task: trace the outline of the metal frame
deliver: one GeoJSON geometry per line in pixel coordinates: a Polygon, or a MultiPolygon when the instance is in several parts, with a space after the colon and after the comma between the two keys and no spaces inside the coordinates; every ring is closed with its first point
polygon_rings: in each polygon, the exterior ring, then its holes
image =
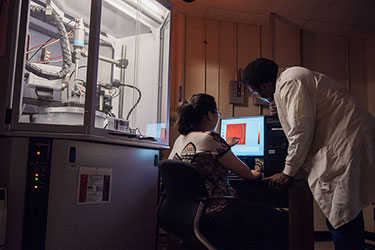
{"type": "Polygon", "coordinates": [[[14,98],[12,104],[12,116],[10,130],[13,131],[48,132],[56,131],[64,133],[78,133],[85,134],[87,130],[84,126],[74,126],[58,125],[36,124],[26,124],[18,122],[21,102],[22,85],[25,65],[24,57],[26,48],[26,35],[28,28],[28,21],[30,14],[30,1],[22,1],[21,6],[20,16],[18,17],[19,21],[18,40],[18,47],[17,52],[15,76],[14,81],[14,88],[13,92],[14,94],[14,98]]]}
{"type": "Polygon", "coordinates": [[[201,233],[199,229],[199,224],[201,217],[202,214],[204,210],[205,206],[204,202],[200,201],[196,214],[194,220],[193,225],[194,233],[198,240],[209,250],[216,250],[216,249],[201,233]]]}

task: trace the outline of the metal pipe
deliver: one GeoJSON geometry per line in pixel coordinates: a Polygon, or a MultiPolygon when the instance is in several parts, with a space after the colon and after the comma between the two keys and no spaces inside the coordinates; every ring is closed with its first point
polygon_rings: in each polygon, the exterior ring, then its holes
{"type": "MultiPolygon", "coordinates": [[[[128,61],[124,58],[120,58],[122,59],[118,60],[111,58],[99,55],[98,59],[102,61],[110,63],[116,65],[116,67],[125,68],[127,67],[128,63],[128,61]]],[[[85,57],[88,57],[88,51],[84,50],[81,50],[76,53],[78,57],[80,55],[81,55],[85,57]]]]}
{"type": "Polygon", "coordinates": [[[75,73],[74,71],[75,75],[75,78],[73,79],[77,80],[78,78],[79,63],[79,59],[77,57],[75,60],[75,73]]]}
{"type": "Polygon", "coordinates": [[[110,58],[99,55],[99,60],[113,64],[115,64],[117,67],[119,64],[119,60],[117,60],[110,58]]]}
{"type": "Polygon", "coordinates": [[[158,85],[158,92],[157,111],[157,123],[161,123],[162,106],[163,92],[163,76],[164,64],[163,66],[164,58],[164,38],[165,40],[164,33],[167,22],[170,19],[166,19],[162,25],[160,30],[159,57],[159,66],[158,85]]]}
{"type": "Polygon", "coordinates": [[[104,96],[103,95],[99,95],[99,110],[103,111],[101,110],[103,110],[104,96]]]}
{"type": "Polygon", "coordinates": [[[185,101],[185,64],[186,56],[185,54],[186,50],[185,45],[186,47],[186,22],[185,15],[182,13],[178,13],[176,17],[177,23],[175,31],[176,33],[176,50],[175,48],[176,54],[176,85],[178,86],[178,90],[182,90],[177,92],[177,104],[175,99],[172,106],[175,107],[179,104],[178,103],[185,101]]]}
{"type": "MultiPolygon", "coordinates": [[[[120,86],[119,89],[119,96],[118,113],[118,117],[120,118],[124,118],[124,113],[123,115],[124,109],[124,88],[125,88],[124,86],[120,86]]],[[[124,84],[125,84],[125,68],[121,68],[120,75],[120,82],[124,84]]],[[[126,46],[124,45],[123,44],[121,54],[121,58],[124,59],[126,58],[126,46]]]]}

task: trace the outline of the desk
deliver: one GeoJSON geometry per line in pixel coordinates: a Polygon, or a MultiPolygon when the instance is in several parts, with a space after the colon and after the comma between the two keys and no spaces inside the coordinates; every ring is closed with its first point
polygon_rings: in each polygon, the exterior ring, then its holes
{"type": "Polygon", "coordinates": [[[314,250],[313,214],[313,201],[311,192],[306,181],[302,180],[293,181],[287,189],[280,191],[268,189],[268,183],[261,181],[230,180],[230,184],[237,192],[239,199],[256,202],[276,207],[289,208],[288,218],[289,228],[288,234],[289,240],[289,250],[314,250]]]}

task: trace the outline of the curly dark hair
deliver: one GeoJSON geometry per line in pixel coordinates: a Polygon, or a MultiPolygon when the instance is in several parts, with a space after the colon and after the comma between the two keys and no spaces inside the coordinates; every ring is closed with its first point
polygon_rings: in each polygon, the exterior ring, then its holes
{"type": "Polygon", "coordinates": [[[186,101],[177,107],[177,112],[178,116],[177,123],[177,127],[180,134],[185,135],[193,131],[199,131],[199,126],[201,122],[203,117],[207,115],[209,111],[216,112],[217,108],[216,102],[214,97],[210,95],[201,93],[193,95],[186,101]]]}
{"type": "Polygon", "coordinates": [[[277,77],[278,67],[278,66],[274,61],[264,58],[259,58],[249,63],[243,72],[242,77],[242,82],[249,85],[251,87],[255,87],[259,88],[260,83],[265,83],[273,81],[275,81],[277,77]]]}

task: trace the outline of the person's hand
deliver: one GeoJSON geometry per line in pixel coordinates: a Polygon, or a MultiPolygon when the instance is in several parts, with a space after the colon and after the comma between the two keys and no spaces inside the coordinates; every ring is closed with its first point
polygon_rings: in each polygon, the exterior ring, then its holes
{"type": "Polygon", "coordinates": [[[241,139],[242,138],[236,137],[230,137],[226,139],[227,144],[231,147],[239,143],[241,139]]]}
{"type": "Polygon", "coordinates": [[[258,170],[251,170],[252,174],[254,175],[255,179],[260,179],[262,176],[262,172],[261,172],[258,170]]]}
{"type": "Polygon", "coordinates": [[[277,115],[277,109],[275,101],[271,101],[269,104],[269,115],[277,115]]]}
{"type": "Polygon", "coordinates": [[[269,180],[269,187],[272,189],[283,189],[287,187],[291,182],[293,178],[283,173],[278,173],[266,178],[263,179],[265,180],[269,180]]]}

